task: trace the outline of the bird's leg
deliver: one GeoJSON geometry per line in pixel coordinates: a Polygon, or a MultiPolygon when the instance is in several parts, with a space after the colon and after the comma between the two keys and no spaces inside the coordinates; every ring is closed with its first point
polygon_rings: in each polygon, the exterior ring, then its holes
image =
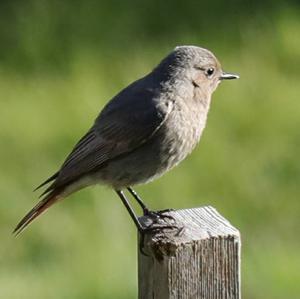
{"type": "Polygon", "coordinates": [[[146,216],[150,216],[150,217],[155,219],[168,218],[172,220],[174,220],[173,216],[165,215],[163,214],[174,210],[170,209],[168,209],[157,211],[153,211],[148,208],[144,203],[140,197],[134,189],[130,187],[127,187],[127,189],[135,199],[137,202],[141,207],[143,211],[143,215],[146,216]]]}
{"type": "Polygon", "coordinates": [[[141,224],[139,220],[134,211],[130,205],[123,191],[121,190],[115,190],[118,195],[122,201],[130,215],[136,226],[139,232],[142,234],[164,228],[174,228],[174,225],[164,224],[160,224],[156,221],[159,219],[166,218],[173,219],[173,217],[171,216],[166,215],[162,215],[158,212],[155,212],[149,211],[147,215],[154,219],[153,223],[145,227],[141,224]]]}
{"type": "Polygon", "coordinates": [[[131,194],[140,206],[141,207],[143,211],[143,215],[147,215],[149,212],[150,211],[139,196],[136,191],[131,188],[132,187],[127,187],[127,189],[131,194]]]}
{"type": "MultiPolygon", "coordinates": [[[[153,223],[147,226],[148,227],[143,227],[131,206],[130,205],[123,191],[121,190],[115,190],[118,195],[122,201],[130,215],[136,226],[141,236],[139,245],[140,249],[140,250],[144,255],[148,255],[144,252],[144,237],[146,233],[155,233],[155,231],[158,231],[162,229],[172,229],[177,228],[177,227],[173,225],[165,224],[153,225],[153,223]]],[[[141,207],[145,206],[140,199],[139,199],[143,206],[141,207]]],[[[131,194],[135,197],[132,193],[131,194]]],[[[134,191],[133,192],[136,194],[134,191]]]]}
{"type": "Polygon", "coordinates": [[[135,224],[137,228],[140,233],[143,233],[145,228],[143,227],[139,221],[137,216],[136,215],[134,211],[130,205],[123,191],[121,190],[115,190],[118,195],[122,201],[127,210],[135,224]]]}

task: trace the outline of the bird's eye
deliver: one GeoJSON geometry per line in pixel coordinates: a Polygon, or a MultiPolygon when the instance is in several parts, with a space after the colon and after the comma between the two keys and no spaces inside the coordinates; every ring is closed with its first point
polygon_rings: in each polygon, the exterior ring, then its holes
{"type": "Polygon", "coordinates": [[[210,77],[211,76],[212,76],[215,70],[213,69],[215,68],[208,68],[206,71],[206,75],[210,77]]]}

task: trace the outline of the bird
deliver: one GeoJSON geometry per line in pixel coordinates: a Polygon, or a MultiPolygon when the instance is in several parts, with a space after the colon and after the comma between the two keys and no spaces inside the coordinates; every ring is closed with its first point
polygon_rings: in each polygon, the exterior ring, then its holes
{"type": "Polygon", "coordinates": [[[139,231],[144,233],[147,229],[142,225],[130,204],[124,192],[126,188],[143,210],[143,215],[152,215],[159,217],[161,213],[150,210],[131,186],[144,184],[158,178],[176,166],[190,154],[198,143],[205,127],[212,95],[221,81],[240,78],[238,75],[224,72],[218,60],[212,52],[204,48],[196,46],[177,46],[150,72],[122,90],[109,101],[100,113],[91,127],[75,146],[56,173],[38,186],[36,190],[48,185],[47,189],[40,195],[41,199],[24,217],[17,225],[13,232],[18,235],[35,219],[55,203],[67,197],[78,190],[95,184],[106,185],[112,188],[120,198],[125,206],[139,231]]]}

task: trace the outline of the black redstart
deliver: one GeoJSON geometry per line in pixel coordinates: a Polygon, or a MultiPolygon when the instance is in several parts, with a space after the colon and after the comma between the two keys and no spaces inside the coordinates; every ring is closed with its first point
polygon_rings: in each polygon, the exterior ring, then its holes
{"type": "Polygon", "coordinates": [[[32,221],[54,203],[83,188],[97,183],[109,185],[114,189],[122,200],[140,232],[147,230],[139,222],[125,195],[122,190],[127,189],[142,207],[144,214],[152,214],[159,217],[159,213],[150,211],[131,187],[133,185],[145,183],[159,177],[182,161],[194,148],[198,142],[205,126],[212,94],[222,79],[235,79],[239,76],[223,72],[220,64],[214,55],[206,49],[194,46],[179,46],[174,49],[153,71],[125,88],[108,103],[97,118],[88,132],[81,138],[58,171],[38,187],[37,189],[51,182],[50,186],[44,191],[42,200],[21,220],[13,232],[18,234],[32,221]]]}

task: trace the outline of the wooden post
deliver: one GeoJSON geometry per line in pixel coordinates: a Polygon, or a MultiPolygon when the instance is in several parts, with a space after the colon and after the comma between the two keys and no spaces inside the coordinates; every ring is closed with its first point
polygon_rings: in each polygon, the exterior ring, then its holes
{"type": "MultiPolygon", "coordinates": [[[[235,228],[212,207],[196,208],[169,212],[166,214],[172,216],[175,220],[167,219],[163,222],[174,223],[182,229],[162,229],[150,234],[146,234],[139,245],[138,264],[138,280],[139,286],[138,299],[240,299],[240,248],[241,244],[239,231],[235,228]]],[[[147,217],[141,217],[140,221],[147,226],[152,220],[147,217]]]]}

